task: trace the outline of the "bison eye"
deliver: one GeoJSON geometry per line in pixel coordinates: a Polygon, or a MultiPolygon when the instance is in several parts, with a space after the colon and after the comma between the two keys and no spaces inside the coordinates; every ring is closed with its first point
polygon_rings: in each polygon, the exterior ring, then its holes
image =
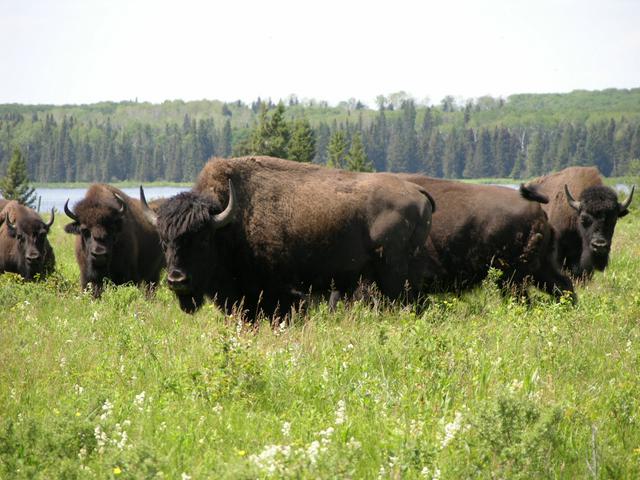
{"type": "Polygon", "coordinates": [[[81,231],[82,236],[86,239],[90,236],[90,231],[88,229],[84,228],[82,228],[81,231]]]}
{"type": "Polygon", "coordinates": [[[582,218],[581,216],[581,221],[582,225],[584,228],[588,228],[592,223],[592,219],[591,218],[587,216],[583,216],[582,218]]]}

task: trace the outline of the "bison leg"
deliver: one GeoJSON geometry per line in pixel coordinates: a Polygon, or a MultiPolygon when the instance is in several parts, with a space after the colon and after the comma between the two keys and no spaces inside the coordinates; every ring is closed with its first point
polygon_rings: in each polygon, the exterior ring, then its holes
{"type": "Polygon", "coordinates": [[[540,271],[533,276],[533,279],[537,287],[549,294],[553,296],[558,300],[568,291],[571,300],[574,305],[577,301],[577,297],[575,293],[573,284],[570,278],[555,268],[551,267],[540,271]]]}
{"type": "Polygon", "coordinates": [[[192,295],[189,294],[185,295],[177,295],[178,300],[180,305],[180,308],[186,313],[192,314],[201,307],[204,302],[204,298],[202,294],[192,295]]]}

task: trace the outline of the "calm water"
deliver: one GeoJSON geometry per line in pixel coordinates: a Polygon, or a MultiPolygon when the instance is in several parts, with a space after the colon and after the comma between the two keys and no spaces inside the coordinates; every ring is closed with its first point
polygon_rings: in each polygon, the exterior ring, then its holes
{"type": "MultiPolygon", "coordinates": [[[[66,200],[69,199],[69,205],[72,207],[77,202],[83,198],[88,188],[36,188],[36,194],[41,197],[40,211],[44,213],[50,211],[53,206],[58,212],[62,212],[66,200]]],[[[189,189],[188,187],[144,187],[146,199],[150,201],[154,199],[163,197],[167,198],[189,189]]],[[[133,187],[131,188],[122,188],[121,190],[132,198],[139,199],[139,187],[133,187]]]]}
{"type": "MultiPolygon", "coordinates": [[[[63,211],[64,204],[68,197],[72,208],[75,203],[83,198],[87,189],[85,188],[39,188],[35,191],[41,198],[40,212],[49,212],[53,206],[60,212],[63,211]]],[[[188,187],[146,187],[145,194],[148,201],[163,197],[167,198],[189,189],[188,187]]],[[[133,187],[131,188],[121,188],[125,193],[135,199],[139,198],[139,187],[133,187]]],[[[630,185],[622,184],[616,184],[613,188],[623,195],[628,195],[630,191],[630,185]]],[[[501,186],[516,189],[520,187],[518,182],[513,184],[502,184],[501,186]]]]}

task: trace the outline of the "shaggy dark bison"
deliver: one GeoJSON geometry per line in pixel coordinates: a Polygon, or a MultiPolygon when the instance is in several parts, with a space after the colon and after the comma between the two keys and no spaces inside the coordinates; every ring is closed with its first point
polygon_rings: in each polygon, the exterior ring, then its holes
{"type": "Polygon", "coordinates": [[[55,213],[52,208],[50,221],[45,223],[35,211],[15,201],[0,200],[0,207],[4,207],[0,212],[0,272],[12,272],[20,274],[24,278],[30,280],[38,276],[42,278],[52,272],[55,266],[55,258],[53,250],[47,238],[48,233],[55,218],[55,213]]]}
{"type": "Polygon", "coordinates": [[[160,271],[164,264],[164,258],[156,229],[145,217],[139,201],[131,198],[115,187],[103,184],[93,184],[86,193],[84,198],[75,205],[73,211],[68,207],[68,200],[64,208],[66,215],[74,221],[65,226],[65,232],[77,235],[75,249],[76,258],[80,268],[82,289],[92,284],[94,296],[99,296],[102,290],[104,280],[109,279],[116,285],[130,283],[154,285],[158,283],[160,271]]]}
{"type": "Polygon", "coordinates": [[[348,293],[354,290],[360,279],[376,283],[383,294],[391,298],[418,291],[424,274],[423,249],[431,222],[432,202],[422,187],[396,178],[344,171],[268,157],[245,157],[232,159],[212,159],[205,165],[192,191],[179,194],[162,205],[156,215],[147,211],[152,220],[156,220],[166,258],[169,286],[175,293],[183,310],[192,312],[201,306],[206,295],[229,309],[241,303],[251,316],[261,311],[266,314],[285,313],[310,291],[322,294],[330,290],[348,293]]]}
{"type": "Polygon", "coordinates": [[[572,281],[561,272],[554,259],[554,233],[540,205],[549,199],[523,187],[520,193],[510,188],[484,185],[477,185],[416,175],[400,175],[403,179],[419,184],[432,195],[439,208],[433,216],[433,225],[427,243],[427,259],[425,290],[431,293],[446,291],[461,291],[475,286],[485,278],[490,267],[501,270],[503,286],[522,286],[527,279],[544,291],[557,297],[568,291],[574,298],[572,281]]]}
{"type": "Polygon", "coordinates": [[[569,167],[559,172],[538,178],[528,183],[526,187],[549,197],[551,201],[543,207],[557,235],[557,260],[574,276],[580,278],[589,278],[595,270],[604,270],[608,263],[613,234],[618,219],[628,214],[635,186],[633,186],[626,200],[620,203],[614,190],[604,185],[598,169],[594,167],[569,167]]]}

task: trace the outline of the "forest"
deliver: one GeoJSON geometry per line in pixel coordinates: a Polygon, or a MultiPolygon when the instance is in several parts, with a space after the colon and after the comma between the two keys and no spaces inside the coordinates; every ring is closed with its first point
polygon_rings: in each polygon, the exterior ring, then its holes
{"type": "Polygon", "coordinates": [[[225,157],[252,154],[271,155],[362,171],[421,172],[432,176],[450,178],[531,177],[573,165],[596,165],[605,176],[639,175],[640,171],[640,88],[596,91],[576,91],[564,94],[519,94],[503,98],[483,97],[465,100],[449,96],[437,104],[417,101],[403,92],[378,97],[374,109],[353,98],[333,106],[323,101],[300,99],[293,95],[276,103],[259,98],[249,104],[206,100],[185,102],[177,100],[156,104],[135,101],[107,102],[85,105],[0,105],[0,176],[4,175],[13,150],[18,147],[27,163],[29,177],[36,182],[124,181],[192,181],[206,161],[213,156],[225,157]]]}

